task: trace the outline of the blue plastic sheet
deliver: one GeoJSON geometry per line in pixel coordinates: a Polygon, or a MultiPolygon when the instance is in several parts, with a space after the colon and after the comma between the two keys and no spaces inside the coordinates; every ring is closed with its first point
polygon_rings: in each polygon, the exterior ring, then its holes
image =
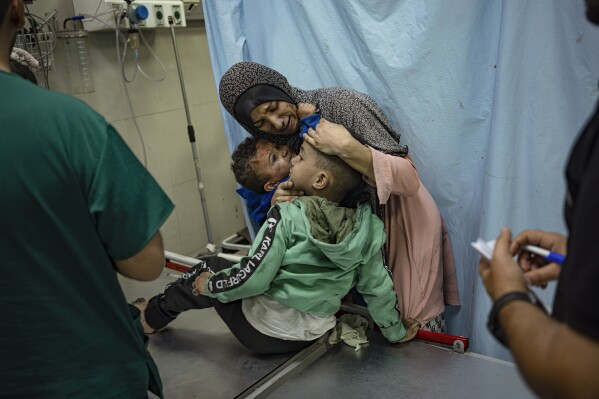
{"type": "MultiPolygon", "coordinates": [[[[470,337],[473,351],[509,360],[509,353],[498,345],[486,328],[486,319],[491,304],[478,277],[478,255],[469,245],[479,237],[489,240],[495,238],[502,226],[509,226],[516,233],[526,228],[537,228],[566,233],[562,210],[565,193],[564,168],[571,144],[594,107],[598,96],[599,60],[599,29],[586,22],[583,1],[456,0],[452,1],[414,0],[362,1],[304,0],[203,0],[204,12],[214,74],[217,82],[231,65],[240,61],[256,61],[282,72],[292,85],[305,89],[335,86],[349,87],[369,94],[381,105],[409,148],[423,181],[435,199],[447,223],[453,244],[462,302],[461,309],[447,309],[449,333],[470,337]]],[[[223,116],[230,152],[247,135],[223,109],[223,116]]],[[[554,285],[539,294],[551,306],[554,285]]]]}

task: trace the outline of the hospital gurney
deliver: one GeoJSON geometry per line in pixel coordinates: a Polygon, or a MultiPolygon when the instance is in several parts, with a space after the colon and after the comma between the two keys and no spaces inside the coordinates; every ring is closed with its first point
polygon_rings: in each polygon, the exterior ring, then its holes
{"type": "MultiPolygon", "coordinates": [[[[163,331],[150,336],[149,349],[160,370],[166,398],[257,398],[261,397],[284,398],[351,398],[362,397],[387,398],[397,397],[416,398],[442,397],[447,398],[525,398],[534,397],[522,381],[513,363],[471,353],[457,353],[450,344],[443,347],[418,340],[399,345],[389,345],[381,334],[373,329],[366,332],[370,343],[357,351],[342,343],[332,346],[322,339],[295,355],[255,355],[245,349],[230,332],[212,308],[183,313],[163,331]]],[[[160,278],[150,283],[143,283],[120,277],[121,285],[129,302],[140,297],[148,298],[164,290],[165,286],[198,260],[166,252],[167,266],[160,278]]],[[[355,311],[350,307],[344,311],[355,311]]]]}

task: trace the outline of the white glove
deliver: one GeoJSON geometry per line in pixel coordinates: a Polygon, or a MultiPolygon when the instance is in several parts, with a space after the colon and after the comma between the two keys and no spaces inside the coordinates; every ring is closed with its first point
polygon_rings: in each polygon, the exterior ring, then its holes
{"type": "Polygon", "coordinates": [[[35,57],[25,50],[17,47],[13,47],[11,52],[10,59],[20,63],[31,68],[38,68],[39,64],[35,57]]]}

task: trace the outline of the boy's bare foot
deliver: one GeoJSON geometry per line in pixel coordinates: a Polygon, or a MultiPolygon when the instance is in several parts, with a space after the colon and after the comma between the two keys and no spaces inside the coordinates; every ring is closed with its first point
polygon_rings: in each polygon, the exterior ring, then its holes
{"type": "Polygon", "coordinates": [[[148,302],[143,298],[139,298],[132,302],[132,303],[135,307],[139,309],[141,314],[141,322],[145,334],[151,334],[155,332],[156,330],[149,326],[146,321],[145,316],[145,310],[148,304],[148,302]]]}
{"type": "Polygon", "coordinates": [[[421,326],[421,323],[413,319],[407,318],[403,320],[402,321],[406,329],[406,333],[405,337],[400,340],[399,343],[403,343],[411,340],[415,337],[419,330],[421,326]]]}

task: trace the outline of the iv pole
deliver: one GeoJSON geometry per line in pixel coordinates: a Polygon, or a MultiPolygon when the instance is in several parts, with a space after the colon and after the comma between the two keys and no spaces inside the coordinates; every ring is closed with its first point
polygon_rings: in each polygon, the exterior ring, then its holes
{"type": "Polygon", "coordinates": [[[207,210],[207,205],[204,190],[204,185],[202,181],[194,129],[191,120],[182,70],[177,44],[175,36],[174,21],[173,17],[169,15],[168,20],[170,27],[179,77],[184,105],[187,121],[187,130],[189,139],[191,146],[194,162],[196,178],[198,183],[198,188],[201,200],[203,213],[207,235],[208,242],[206,247],[210,253],[216,253],[216,247],[213,241],[212,232],[209,217],[207,210]]]}

